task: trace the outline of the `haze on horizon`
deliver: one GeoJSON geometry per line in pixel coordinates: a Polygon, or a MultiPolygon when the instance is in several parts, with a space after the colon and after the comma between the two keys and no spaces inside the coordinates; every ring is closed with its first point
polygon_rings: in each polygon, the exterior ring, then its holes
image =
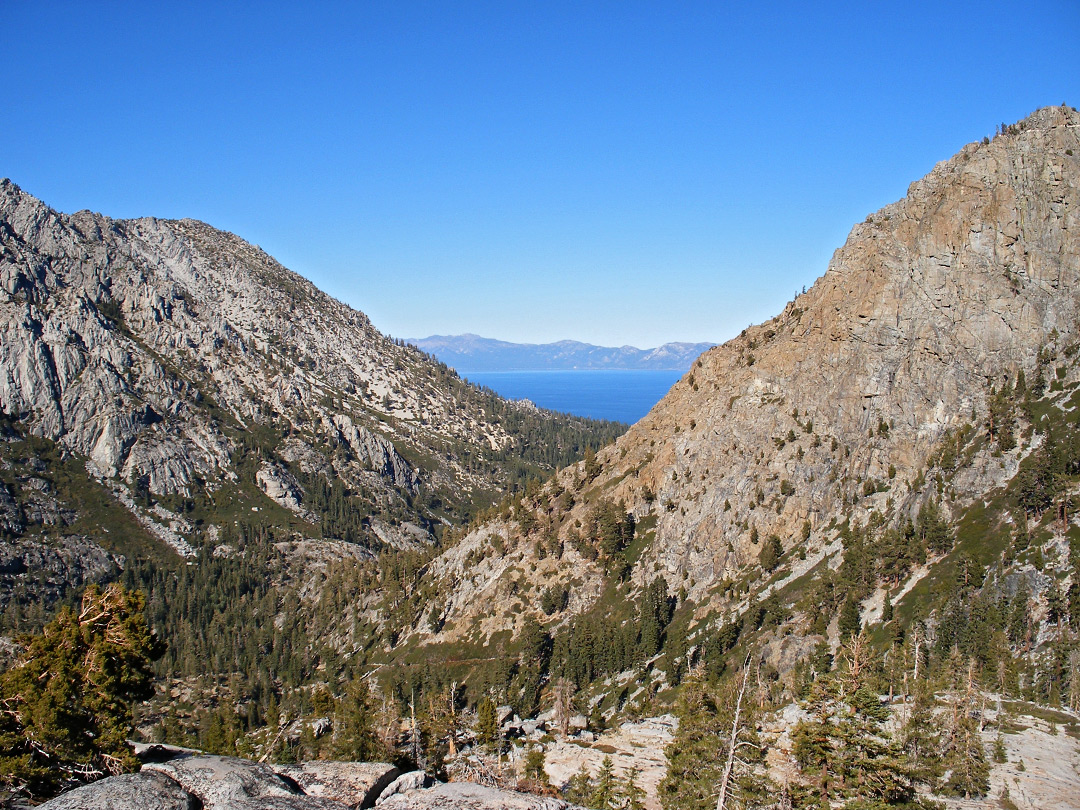
{"type": "Polygon", "coordinates": [[[1080,103],[1080,63],[1068,44],[1080,33],[1080,5],[1067,0],[969,5],[924,2],[894,6],[781,3],[731,10],[714,3],[508,6],[375,3],[256,4],[45,4],[18,0],[5,4],[7,82],[0,173],[62,212],[88,208],[115,217],[194,217],[252,241],[395,336],[473,333],[523,344],[572,339],[603,346],[653,347],[673,341],[721,341],[778,312],[797,290],[814,282],[855,221],[904,195],[908,184],[969,143],[1048,104],[1080,103]]]}

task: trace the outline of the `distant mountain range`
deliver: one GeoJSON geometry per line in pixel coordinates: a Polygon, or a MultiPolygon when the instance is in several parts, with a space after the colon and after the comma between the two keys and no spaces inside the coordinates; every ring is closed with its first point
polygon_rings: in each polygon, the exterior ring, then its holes
{"type": "Polygon", "coordinates": [[[450,336],[436,335],[421,339],[405,340],[459,371],[597,370],[602,369],[687,371],[696,358],[717,344],[672,342],[653,349],[640,349],[631,346],[605,347],[569,340],[546,344],[519,344],[468,334],[450,336]]]}

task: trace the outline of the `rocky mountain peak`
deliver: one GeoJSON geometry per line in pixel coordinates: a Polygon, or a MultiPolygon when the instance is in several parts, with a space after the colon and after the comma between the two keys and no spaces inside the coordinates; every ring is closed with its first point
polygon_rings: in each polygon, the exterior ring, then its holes
{"type": "Polygon", "coordinates": [[[62,456],[84,459],[87,473],[107,488],[151,535],[190,555],[227,523],[257,519],[309,539],[357,542],[365,553],[386,546],[428,547],[444,526],[460,521],[520,474],[540,474],[547,450],[570,459],[593,427],[588,421],[525,408],[474,389],[432,359],[379,333],[362,313],[330,297],[252,244],[196,220],[114,219],[87,211],[62,215],[8,181],[0,185],[0,416],[17,437],[35,436],[56,446],[62,456]],[[335,521],[322,520],[327,498],[334,500],[335,521]]]}
{"type": "MultiPolygon", "coordinates": [[[[866,521],[874,511],[898,520],[938,494],[924,479],[927,463],[951,434],[986,417],[990,392],[1023,371],[1031,379],[1037,372],[1041,348],[1075,341],[1080,303],[1078,206],[1080,191],[1080,115],[1070,108],[1045,107],[987,142],[970,144],[911,186],[906,197],[856,224],[820,279],[776,317],[705,353],[656,408],[600,454],[591,476],[581,464],[564,471],[528,506],[536,513],[527,526],[546,526],[568,542],[563,560],[537,560],[537,581],[586,580],[574,605],[583,610],[599,595],[604,568],[579,556],[570,541],[599,501],[620,502],[641,521],[655,522],[655,534],[633,565],[632,579],[641,586],[660,574],[702,606],[699,613],[736,606],[722,591],[757,562],[762,540],[776,535],[786,551],[801,544],[807,557],[792,576],[841,551],[837,538],[843,520],[866,521]],[[567,490],[575,495],[557,505],[556,493],[567,490]]],[[[463,581],[470,596],[457,599],[463,618],[506,587],[505,570],[529,568],[536,529],[524,532],[518,527],[484,526],[433,567],[463,581]],[[471,550],[489,548],[492,535],[524,535],[503,562],[493,561],[484,573],[462,567],[471,550]]],[[[1018,468],[1018,456],[1007,454],[977,463],[956,497],[972,497],[1011,478],[1018,468]]]]}

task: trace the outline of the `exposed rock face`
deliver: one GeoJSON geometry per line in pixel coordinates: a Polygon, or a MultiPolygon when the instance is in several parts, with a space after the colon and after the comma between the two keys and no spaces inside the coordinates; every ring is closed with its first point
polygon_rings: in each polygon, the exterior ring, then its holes
{"type": "Polygon", "coordinates": [[[407,386],[409,375],[392,373],[401,352],[373,329],[364,316],[327,297],[258,250],[234,237],[193,221],[167,222],[152,219],[118,222],[85,212],[65,218],[5,181],[0,188],[0,217],[5,223],[0,283],[5,295],[0,307],[0,406],[5,414],[26,419],[37,434],[61,441],[68,448],[89,458],[104,477],[142,478],[151,493],[189,493],[192,487],[228,472],[234,447],[220,429],[221,416],[208,412],[207,393],[239,423],[262,422],[268,408],[301,427],[314,415],[345,422],[363,464],[399,487],[414,483],[416,474],[387,440],[382,442],[355,429],[348,417],[317,404],[327,394],[346,392],[357,411],[365,411],[357,389],[369,386],[381,391],[407,386]]]}
{"type": "Polygon", "coordinates": [[[126,774],[92,783],[68,792],[42,805],[50,810],[117,810],[124,807],[133,810],[199,810],[203,807],[198,798],[185,790],[176,782],[163,773],[141,772],[133,774],[126,774]]]}
{"type": "Polygon", "coordinates": [[[342,414],[335,414],[332,420],[332,425],[340,440],[355,453],[360,464],[402,488],[413,489],[417,482],[417,474],[399,454],[389,441],[360,426],[355,425],[349,416],[342,414]]]}
{"type": "MultiPolygon", "coordinates": [[[[191,556],[216,526],[149,508],[154,499],[242,504],[244,513],[283,507],[300,520],[282,519],[293,530],[327,542],[342,538],[372,548],[429,545],[438,523],[467,514],[477,493],[498,493],[512,472],[496,455],[525,445],[527,438],[511,434],[506,425],[526,412],[532,420],[555,419],[588,430],[583,420],[539,415],[527,406],[484,399],[437,362],[380,334],[363,314],[327,296],[251,244],[196,221],[114,220],[87,211],[68,216],[55,212],[5,179],[0,182],[0,439],[17,441],[29,434],[55,442],[61,456],[76,455],[150,534],[183,556],[191,556]],[[332,527],[320,519],[333,495],[338,516],[363,503],[332,527]],[[374,532],[368,515],[387,528],[374,532]]],[[[19,536],[29,524],[61,526],[73,516],[49,508],[48,497],[20,499],[0,480],[0,535],[19,536]]]]}
{"type": "Polygon", "coordinates": [[[285,469],[275,464],[265,463],[256,474],[256,482],[264,493],[272,500],[291,511],[307,516],[307,512],[302,505],[303,491],[299,483],[294,476],[285,469]]]}
{"type": "Polygon", "coordinates": [[[15,535],[21,533],[25,527],[25,523],[21,509],[9,489],[4,483],[0,481],[0,533],[15,535]]]}
{"type": "MultiPolygon", "coordinates": [[[[64,535],[58,543],[53,544],[30,538],[0,542],[0,592],[12,592],[32,571],[34,581],[30,586],[35,598],[48,605],[62,596],[69,587],[104,583],[115,577],[123,561],[105,550],[88,538],[76,535],[64,535]]],[[[0,605],[6,605],[6,599],[0,599],[0,605]]]]}
{"type": "Polygon", "coordinates": [[[295,781],[308,795],[332,800],[354,807],[371,807],[375,801],[400,774],[396,767],[383,763],[356,763],[350,762],[316,761],[294,766],[278,766],[277,773],[295,781]]]}
{"type": "MultiPolygon", "coordinates": [[[[622,499],[637,518],[655,517],[655,538],[634,563],[633,580],[641,584],[662,573],[700,604],[716,603],[718,586],[754,566],[761,547],[750,540],[777,534],[786,550],[801,542],[804,524],[809,524],[808,553],[820,555],[836,538],[835,520],[848,508],[857,520],[892,503],[895,515],[910,514],[928,495],[918,478],[950,429],[986,418],[988,389],[1023,371],[1032,379],[1041,346],[1067,346],[1077,338],[1080,309],[1080,115],[1068,108],[1045,108],[987,144],[970,144],[910,187],[907,197],[857,224],[820,279],[775,318],[706,353],[653,411],[597,456],[599,473],[588,484],[581,464],[558,475],[558,487],[578,496],[570,509],[558,504],[553,484],[530,504],[538,525],[552,527],[564,541],[597,498],[622,499]]],[[[500,555],[492,551],[492,537],[521,535],[520,525],[489,524],[432,564],[430,574],[442,577],[452,598],[447,616],[453,627],[466,627],[509,598],[507,571],[534,570],[533,582],[579,580],[568,610],[581,610],[597,597],[603,572],[569,547],[560,561],[534,554],[540,531],[500,555]]],[[[1017,458],[1007,455],[966,472],[959,498],[976,496],[1016,474],[1017,458]]],[[[490,633],[507,623],[493,611],[484,628],[490,633]]]]}

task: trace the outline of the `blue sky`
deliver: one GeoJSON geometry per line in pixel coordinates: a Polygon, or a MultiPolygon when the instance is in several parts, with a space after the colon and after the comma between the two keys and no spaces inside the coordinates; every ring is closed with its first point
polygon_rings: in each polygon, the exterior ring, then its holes
{"type": "Polygon", "coordinates": [[[381,330],[402,338],[470,331],[507,340],[539,343],[565,338],[648,347],[672,340],[723,340],[776,313],[794,292],[818,277],[854,222],[904,194],[908,185],[966,144],[1047,104],[1080,105],[1079,2],[773,3],[122,3],[2,0],[5,86],[0,131],[0,172],[62,212],[87,208],[115,216],[195,217],[250,240],[337,297],[367,313],[381,330]]]}

